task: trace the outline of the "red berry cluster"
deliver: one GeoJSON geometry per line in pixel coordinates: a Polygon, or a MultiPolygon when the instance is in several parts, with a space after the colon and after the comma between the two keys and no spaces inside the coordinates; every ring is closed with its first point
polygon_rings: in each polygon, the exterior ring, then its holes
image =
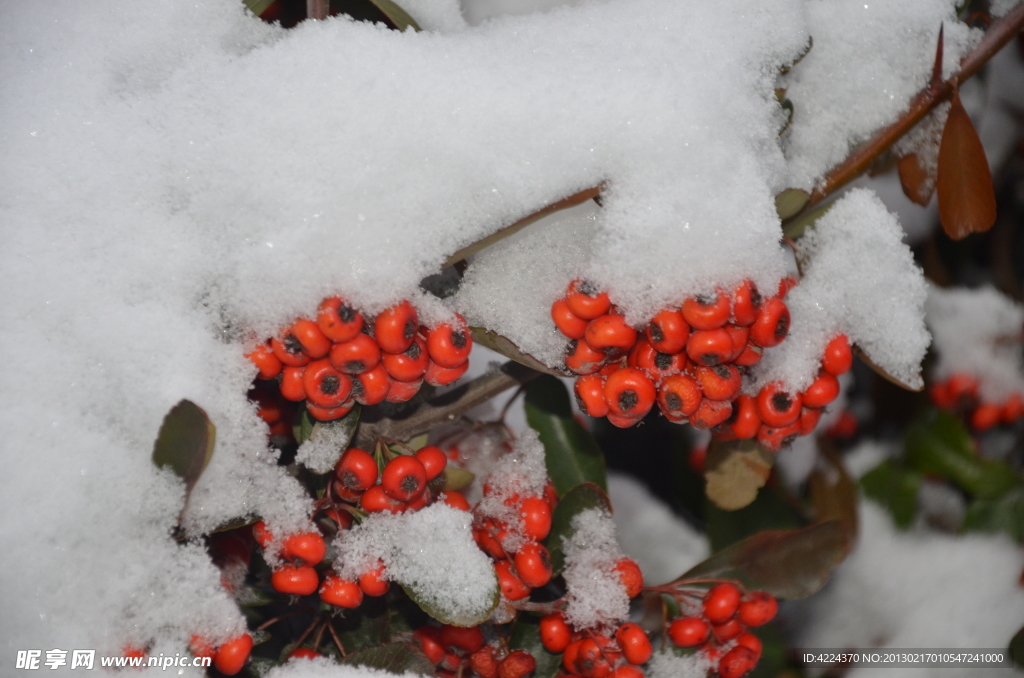
{"type": "Polygon", "coordinates": [[[762,646],[760,639],[745,629],[763,625],[775,617],[778,607],[776,599],[766,592],[753,592],[743,596],[738,587],[731,583],[718,583],[708,591],[699,605],[692,603],[686,598],[678,598],[683,605],[688,604],[693,609],[685,610],[691,614],[675,618],[668,627],[668,636],[675,645],[686,648],[696,648],[709,660],[716,663],[719,678],[739,678],[754,668],[760,658],[762,646]]]}
{"type": "Polygon", "coordinates": [[[420,646],[429,659],[439,668],[438,674],[439,678],[454,678],[470,669],[480,678],[523,678],[534,671],[536,664],[535,658],[525,650],[510,650],[497,644],[486,644],[482,630],[477,626],[467,628],[448,625],[439,627],[425,626],[418,629],[413,633],[413,638],[420,646]]]}
{"type": "Polygon", "coordinates": [[[235,675],[241,671],[247,660],[254,644],[253,640],[249,633],[244,633],[225,642],[218,647],[214,647],[206,638],[196,635],[192,636],[189,648],[195,657],[210,657],[215,668],[221,673],[227,675],[235,675]]]}
{"type": "Polygon", "coordinates": [[[580,676],[584,678],[643,678],[644,672],[639,666],[649,661],[654,651],[649,637],[637,624],[630,622],[623,624],[610,636],[596,633],[592,631],[574,632],[559,611],[543,616],[540,623],[540,634],[542,643],[549,652],[562,654],[563,675],[580,676]]]}
{"type": "Polygon", "coordinates": [[[564,298],[554,301],[550,313],[558,329],[570,339],[565,358],[566,368],[579,375],[574,388],[580,408],[592,417],[606,416],[616,426],[627,427],[639,422],[656,404],[669,420],[711,430],[719,439],[757,439],[764,447],[776,450],[814,429],[823,408],[839,395],[838,376],[851,369],[852,355],[846,336],[835,337],[826,350],[819,378],[801,394],[788,394],[777,384],[766,385],[756,397],[741,394],[744,374],[761,360],[764,350],[780,344],[788,335],[790,316],[784,298],[797,281],[787,277],[774,297],[764,299],[749,280],[730,293],[723,291],[684,300],[681,305],[660,311],[642,331],[628,325],[607,296],[582,280],[571,283],[564,298]]]}
{"type": "Polygon", "coordinates": [[[473,339],[463,318],[430,329],[420,326],[416,309],[405,300],[370,319],[337,296],[322,300],[315,321],[301,317],[274,338],[259,346],[246,356],[257,366],[261,379],[279,379],[280,394],[290,401],[305,401],[311,415],[322,421],[337,419],[348,413],[355,404],[372,405],[385,401],[404,402],[416,394],[424,380],[436,386],[452,383],[466,372],[473,339]]]}
{"type": "Polygon", "coordinates": [[[945,380],[934,383],[929,390],[931,399],[936,406],[944,410],[961,412],[966,415],[972,429],[979,432],[985,431],[999,424],[1010,425],[1024,417],[1024,394],[1014,393],[1001,403],[985,402],[979,396],[979,380],[974,376],[963,373],[955,373],[945,380]]]}

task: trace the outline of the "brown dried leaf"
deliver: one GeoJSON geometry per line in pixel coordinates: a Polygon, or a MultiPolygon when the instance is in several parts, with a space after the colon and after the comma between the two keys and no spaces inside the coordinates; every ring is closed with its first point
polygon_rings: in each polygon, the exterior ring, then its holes
{"type": "Polygon", "coordinates": [[[836,452],[832,443],[824,439],[819,439],[819,462],[808,478],[808,487],[812,504],[815,509],[817,523],[835,520],[840,522],[852,538],[856,536],[858,519],[858,501],[859,493],[857,485],[847,472],[836,452]]]}
{"type": "Polygon", "coordinates": [[[727,441],[713,440],[708,449],[705,468],[706,496],[719,508],[729,511],[741,509],[754,501],[760,488],[764,486],[770,474],[774,461],[774,454],[765,450],[752,440],[727,441]]]}
{"type": "Polygon", "coordinates": [[[996,203],[991,174],[983,146],[971,120],[955,91],[942,136],[938,160],[937,186],[940,220],[945,231],[953,240],[960,240],[975,232],[986,232],[996,221],[996,203]]]}
{"type": "Polygon", "coordinates": [[[906,390],[914,392],[921,392],[924,388],[924,382],[919,375],[914,384],[909,384],[896,377],[888,372],[871,359],[869,355],[858,346],[854,345],[853,349],[856,356],[877,374],[892,383],[906,390]]]}
{"type": "Polygon", "coordinates": [[[910,200],[922,206],[927,206],[935,190],[935,177],[931,176],[921,165],[919,158],[916,154],[909,154],[900,159],[898,163],[898,173],[903,191],[910,200]]]}

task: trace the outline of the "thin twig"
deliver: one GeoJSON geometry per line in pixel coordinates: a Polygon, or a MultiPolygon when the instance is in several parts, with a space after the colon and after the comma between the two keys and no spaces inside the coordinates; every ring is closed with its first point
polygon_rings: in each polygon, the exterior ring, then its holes
{"type": "Polygon", "coordinates": [[[343,658],[347,657],[347,654],[345,648],[330,621],[328,619],[327,626],[329,631],[335,644],[338,648],[340,653],[343,658]]]}

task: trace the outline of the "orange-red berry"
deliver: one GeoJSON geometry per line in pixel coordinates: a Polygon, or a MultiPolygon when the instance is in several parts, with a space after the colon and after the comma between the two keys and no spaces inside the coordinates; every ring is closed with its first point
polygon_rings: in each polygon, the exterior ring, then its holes
{"type": "Polygon", "coordinates": [[[828,372],[822,372],[802,394],[802,404],[807,407],[822,408],[828,405],[838,397],[840,390],[840,386],[837,378],[828,372]]]}
{"type": "Polygon", "coordinates": [[[1000,423],[1002,412],[1002,407],[996,404],[983,402],[976,407],[971,413],[970,418],[970,425],[973,430],[980,432],[985,431],[1000,423]]]}
{"type": "Polygon", "coordinates": [[[1002,405],[1001,416],[1002,423],[1008,425],[1012,424],[1024,416],[1024,398],[1019,394],[1011,394],[1002,405]]]}
{"type": "Polygon", "coordinates": [[[746,647],[738,646],[728,651],[721,659],[718,666],[718,673],[721,678],[740,678],[755,667],[756,661],[753,651],[746,647]]]}
{"type": "Polygon", "coordinates": [[[418,643],[431,662],[436,665],[441,663],[445,655],[445,650],[440,639],[440,628],[425,626],[416,630],[412,635],[413,640],[418,643]]]}
{"type": "Polygon", "coordinates": [[[258,521],[252,525],[252,533],[254,538],[261,548],[266,549],[272,544],[275,538],[273,534],[264,521],[258,521]]]}
{"type": "Polygon", "coordinates": [[[469,362],[467,361],[456,367],[450,368],[445,368],[431,361],[423,378],[427,383],[433,386],[442,386],[450,384],[456,381],[464,375],[469,367],[469,362]]]}
{"type": "Polygon", "coordinates": [[[215,656],[216,649],[210,640],[202,636],[196,635],[192,635],[190,639],[189,649],[195,657],[207,657],[211,658],[215,656]]]}
{"type": "Polygon", "coordinates": [[[494,647],[484,647],[469,655],[469,667],[481,678],[497,678],[498,674],[498,661],[494,654],[494,647]]]}
{"type": "Polygon", "coordinates": [[[754,659],[755,663],[758,661],[761,655],[763,647],[762,641],[758,637],[753,634],[748,632],[745,632],[736,637],[736,644],[740,647],[745,647],[751,650],[754,654],[754,659]]]}
{"type": "Polygon", "coordinates": [[[740,622],[749,627],[756,627],[764,625],[774,618],[778,609],[777,600],[771,595],[763,591],[755,591],[747,595],[740,604],[738,610],[738,618],[740,622]]]}
{"type": "Polygon", "coordinates": [[[712,367],[700,366],[694,370],[694,375],[702,391],[705,398],[718,401],[733,400],[739,395],[742,384],[742,377],[737,368],[730,364],[720,364],[712,367]]]}
{"type": "Polygon", "coordinates": [[[381,475],[381,486],[387,495],[398,501],[408,501],[419,495],[426,486],[426,472],[421,462],[413,456],[403,455],[394,458],[386,465],[381,475]]]}
{"type": "Polygon", "coordinates": [[[463,627],[445,624],[440,628],[440,640],[442,645],[447,648],[454,647],[459,649],[467,653],[472,653],[482,649],[484,642],[483,632],[479,626],[463,627]]]}
{"type": "Polygon", "coordinates": [[[637,342],[631,351],[627,362],[628,366],[643,370],[652,381],[657,384],[662,382],[665,378],[681,373],[688,365],[687,355],[683,352],[672,354],[658,352],[643,336],[637,342]]]}
{"type": "Polygon", "coordinates": [[[245,356],[257,367],[259,379],[274,379],[281,371],[283,366],[282,362],[278,359],[269,345],[261,344],[245,356]]]}
{"type": "Polygon", "coordinates": [[[686,346],[686,352],[689,358],[697,365],[711,366],[726,362],[733,353],[733,340],[729,332],[722,328],[707,330],[700,330],[692,332],[686,346]]]}
{"type": "Polygon", "coordinates": [[[689,417],[690,424],[696,428],[705,429],[713,428],[726,421],[731,417],[733,409],[733,403],[729,401],[717,401],[704,398],[701,402],[696,412],[689,417]]]}
{"type": "Polygon", "coordinates": [[[593,349],[611,355],[627,352],[637,340],[637,331],[626,323],[624,316],[617,314],[606,314],[589,322],[585,335],[586,343],[593,349]]]}
{"type": "Polygon", "coordinates": [[[253,639],[247,632],[224,643],[218,648],[213,658],[213,663],[217,670],[226,675],[235,675],[241,671],[247,660],[253,646],[253,639]]]}
{"type": "Polygon", "coordinates": [[[793,394],[784,390],[781,384],[774,382],[763,387],[757,395],[758,413],[765,425],[771,427],[782,427],[787,426],[797,421],[800,415],[803,402],[802,397],[798,394],[793,394]]]}
{"type": "Polygon", "coordinates": [[[608,294],[604,292],[598,293],[592,284],[584,281],[573,281],[569,286],[566,297],[566,303],[573,314],[585,320],[595,319],[607,313],[611,306],[608,294]]]}
{"type": "Polygon", "coordinates": [[[520,600],[530,595],[531,588],[524,583],[516,574],[513,570],[511,564],[508,560],[500,560],[495,562],[495,569],[502,594],[507,600],[512,601],[520,600]]]}
{"type": "Polygon", "coordinates": [[[356,583],[337,576],[327,576],[320,587],[319,596],[324,602],[337,607],[352,609],[357,608],[363,600],[363,591],[356,583]]]}
{"type": "Polygon", "coordinates": [[[723,294],[714,294],[689,298],[684,301],[681,309],[683,318],[694,330],[711,330],[723,327],[730,317],[730,300],[728,296],[723,294]]]}
{"type": "Polygon", "coordinates": [[[290,661],[292,659],[315,659],[324,656],[310,648],[299,647],[288,654],[286,661],[290,661]]]}
{"type": "Polygon", "coordinates": [[[624,664],[615,669],[609,674],[609,678],[644,678],[644,673],[640,668],[628,664],[624,664]]]}
{"type": "Polygon", "coordinates": [[[362,449],[353,447],[346,450],[336,465],[334,473],[345,489],[353,492],[366,490],[376,483],[378,474],[378,466],[374,457],[362,449]]]}
{"type": "Polygon", "coordinates": [[[363,405],[374,405],[383,401],[387,396],[391,386],[392,379],[382,365],[378,364],[370,370],[354,375],[353,380],[353,397],[355,401],[363,405]]]}
{"type": "Polygon", "coordinates": [[[428,445],[416,451],[414,455],[422,464],[426,473],[426,478],[428,482],[432,480],[442,473],[447,465],[447,456],[438,446],[428,445]]]}
{"type": "Polygon", "coordinates": [[[362,329],[364,320],[361,314],[339,297],[332,297],[323,300],[318,308],[317,324],[322,333],[333,342],[346,342],[352,340],[362,329]]]}
{"type": "Polygon", "coordinates": [[[763,348],[767,348],[775,346],[782,342],[788,334],[790,322],[790,316],[788,308],[782,300],[776,297],[768,300],[762,307],[756,320],[750,330],[750,340],[763,348]]]}
{"type": "Polygon", "coordinates": [[[324,408],[309,402],[306,403],[306,409],[311,416],[320,421],[331,421],[342,417],[348,414],[354,406],[354,401],[350,399],[338,407],[330,408],[324,408]]]}
{"type": "Polygon", "coordinates": [[[681,352],[685,347],[690,334],[690,327],[683,318],[682,314],[677,311],[667,309],[660,312],[651,320],[646,329],[646,336],[652,347],[662,353],[673,354],[681,352]]]}
{"type": "Polygon", "coordinates": [[[461,315],[455,325],[444,323],[433,329],[428,331],[426,344],[430,359],[442,367],[453,368],[460,366],[468,360],[473,344],[472,336],[461,315]]]}
{"type": "Polygon", "coordinates": [[[533,656],[528,652],[524,650],[514,650],[501,660],[498,666],[498,674],[499,678],[523,678],[534,671],[536,667],[536,662],[533,656]]]}
{"type": "Polygon", "coordinates": [[[722,623],[712,626],[713,633],[719,643],[724,643],[737,637],[744,631],[744,626],[734,617],[722,623]]]}
{"type": "Polygon", "coordinates": [[[677,421],[691,415],[696,412],[701,403],[702,395],[699,384],[691,377],[687,375],[676,375],[667,378],[662,384],[658,391],[658,403],[661,409],[669,418],[677,421]]]}
{"type": "Polygon", "coordinates": [[[639,595],[642,590],[643,584],[643,574],[638,564],[633,560],[629,558],[622,558],[617,562],[613,568],[618,575],[621,582],[626,590],[626,593],[629,598],[633,598],[639,595]]]}
{"type": "Polygon", "coordinates": [[[624,623],[616,632],[615,636],[624,657],[631,664],[640,665],[646,663],[652,656],[653,648],[647,635],[636,623],[624,623]]]}
{"type": "Polygon", "coordinates": [[[762,424],[757,408],[756,401],[752,396],[741,394],[737,398],[733,405],[733,413],[729,421],[729,431],[739,439],[750,439],[756,436],[762,424]]]}
{"type": "Polygon", "coordinates": [[[553,612],[542,617],[539,626],[540,639],[544,647],[551,653],[558,654],[564,652],[571,642],[572,633],[561,612],[553,612]]]}
{"type": "Polygon", "coordinates": [[[848,372],[852,368],[853,354],[848,340],[845,335],[841,334],[830,340],[826,347],[822,360],[822,366],[825,371],[834,376],[840,376],[848,372]]]}
{"type": "Polygon", "coordinates": [[[385,567],[381,565],[361,575],[359,579],[359,587],[366,596],[377,597],[382,596],[387,593],[390,587],[390,583],[385,577],[385,567]]]}
{"type": "Polygon", "coordinates": [[[514,557],[515,567],[520,579],[527,585],[534,588],[544,586],[550,581],[552,574],[552,568],[548,551],[544,546],[536,542],[529,542],[521,547],[514,557]]]}
{"type": "Polygon", "coordinates": [[[403,301],[397,305],[387,309],[377,316],[374,323],[374,337],[382,351],[390,353],[402,353],[412,344],[418,329],[418,318],[415,308],[407,301],[403,301]]]}
{"type": "Polygon", "coordinates": [[[545,539],[550,532],[552,516],[550,504],[542,497],[527,497],[520,503],[520,515],[522,520],[524,535],[533,540],[538,541],[545,539]]]}
{"type": "Polygon", "coordinates": [[[307,354],[303,352],[303,347],[300,341],[290,332],[285,332],[281,338],[272,338],[270,342],[273,354],[286,366],[300,367],[310,363],[310,358],[307,354]]]}
{"type": "Polygon", "coordinates": [[[308,400],[315,405],[328,409],[341,406],[348,398],[352,389],[352,381],[350,377],[336,370],[328,359],[317,359],[304,368],[303,379],[303,389],[308,400]]]}
{"type": "Polygon", "coordinates": [[[286,564],[272,573],[271,584],[276,591],[287,594],[296,595],[308,595],[316,591],[319,583],[318,575],[312,567],[306,566],[297,566],[290,564],[286,564]]]}
{"type": "Polygon", "coordinates": [[[279,386],[281,394],[284,398],[290,401],[296,402],[304,400],[306,396],[304,384],[304,377],[305,367],[285,366],[282,371],[280,386],[279,386]]]}
{"type": "Polygon", "coordinates": [[[593,374],[601,368],[607,358],[606,354],[593,348],[584,340],[573,340],[568,345],[566,354],[565,363],[568,369],[577,374],[582,375],[593,374]]]}
{"type": "Polygon", "coordinates": [[[412,343],[404,352],[396,354],[382,352],[381,363],[392,378],[397,380],[409,382],[419,380],[423,377],[430,363],[430,358],[426,349],[426,344],[422,338],[417,335],[412,343]]]}
{"type": "Polygon", "coordinates": [[[331,347],[331,340],[326,337],[315,322],[307,319],[298,319],[289,329],[289,333],[300,343],[303,352],[311,358],[316,359],[326,356],[331,347]]]}
{"type": "Polygon", "coordinates": [[[387,511],[391,513],[400,513],[405,507],[403,502],[395,500],[388,496],[384,489],[381,485],[374,485],[364,492],[359,499],[359,505],[365,511],[370,513],[387,511]]]}
{"type": "Polygon", "coordinates": [[[805,406],[802,410],[798,421],[799,429],[799,435],[804,436],[810,435],[816,429],[822,413],[821,409],[810,408],[805,406]]]}
{"type": "Polygon", "coordinates": [[[713,624],[722,624],[736,614],[741,601],[741,594],[738,588],[730,583],[720,583],[712,587],[705,595],[702,610],[705,618],[713,624]]]}
{"type": "Polygon", "coordinates": [[[563,653],[562,662],[564,669],[573,675],[579,675],[579,670],[576,664],[580,648],[584,641],[581,639],[570,642],[563,653]]]}
{"type": "Polygon", "coordinates": [[[418,393],[423,381],[422,379],[418,380],[405,382],[394,379],[392,379],[390,383],[386,401],[396,403],[405,402],[411,399],[418,393]]]}
{"type": "Polygon", "coordinates": [[[759,363],[763,354],[763,349],[749,342],[742,352],[732,361],[738,366],[750,367],[759,363]]]}
{"type": "Polygon", "coordinates": [[[654,384],[641,370],[634,368],[624,368],[617,371],[606,379],[605,386],[605,398],[611,412],[615,414],[641,418],[650,410],[654,403],[657,394],[654,384]]]}
{"type": "Polygon", "coordinates": [[[576,654],[575,665],[580,675],[586,678],[605,678],[611,671],[611,665],[599,643],[593,638],[587,638],[582,641],[576,654]]]}
{"type": "Polygon", "coordinates": [[[755,284],[748,280],[741,284],[734,293],[732,315],[733,321],[736,325],[747,327],[755,322],[762,303],[762,299],[755,284]]]}
{"type": "Polygon", "coordinates": [[[786,426],[780,427],[771,427],[763,424],[757,435],[758,444],[768,451],[777,452],[788,446],[797,438],[801,435],[802,428],[799,421],[786,426]]]}
{"type": "Polygon", "coordinates": [[[578,406],[586,414],[593,417],[601,417],[606,415],[609,409],[604,396],[604,378],[599,374],[591,374],[576,378],[574,386],[574,392],[578,406]]]}
{"type": "Polygon", "coordinates": [[[582,339],[585,334],[588,323],[586,319],[581,318],[573,313],[564,299],[559,299],[552,304],[551,311],[551,316],[556,326],[562,334],[572,339],[582,339]]]}
{"type": "Polygon", "coordinates": [[[700,617],[678,617],[669,625],[668,634],[673,643],[680,647],[694,647],[703,644],[708,638],[710,634],[710,628],[707,622],[700,617]]]}
{"type": "Polygon", "coordinates": [[[338,371],[348,374],[361,374],[373,369],[381,362],[381,352],[380,347],[374,339],[363,333],[359,333],[352,339],[346,342],[334,344],[329,353],[329,358],[332,364],[338,371]]]}
{"type": "Polygon", "coordinates": [[[322,561],[326,553],[326,545],[320,534],[310,532],[293,535],[285,539],[282,546],[282,557],[289,559],[300,559],[307,565],[315,565],[322,561]]]}
{"type": "Polygon", "coordinates": [[[443,492],[439,497],[442,502],[448,506],[457,510],[467,511],[467,512],[471,511],[471,507],[468,501],[461,492],[452,490],[443,492]]]}

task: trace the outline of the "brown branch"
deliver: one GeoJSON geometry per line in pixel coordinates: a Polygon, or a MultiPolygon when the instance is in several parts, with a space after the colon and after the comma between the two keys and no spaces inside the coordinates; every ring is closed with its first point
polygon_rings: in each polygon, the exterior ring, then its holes
{"type": "Polygon", "coordinates": [[[981,41],[960,63],[960,70],[949,79],[934,86],[930,84],[912,99],[907,109],[895,123],[881,130],[847,157],[843,162],[831,170],[814,190],[803,212],[863,173],[878,157],[919,122],[938,105],[950,97],[958,85],[978,72],[983,65],[1024,27],[1024,5],[1020,5],[990,27],[981,41]]]}
{"type": "Polygon", "coordinates": [[[436,397],[421,406],[410,415],[401,419],[384,418],[375,422],[360,424],[353,446],[363,449],[370,449],[377,440],[384,437],[400,440],[407,440],[438,425],[454,422],[467,411],[489,400],[501,392],[526,383],[537,377],[540,373],[510,360],[497,369],[473,380],[460,387],[436,397]]]}

